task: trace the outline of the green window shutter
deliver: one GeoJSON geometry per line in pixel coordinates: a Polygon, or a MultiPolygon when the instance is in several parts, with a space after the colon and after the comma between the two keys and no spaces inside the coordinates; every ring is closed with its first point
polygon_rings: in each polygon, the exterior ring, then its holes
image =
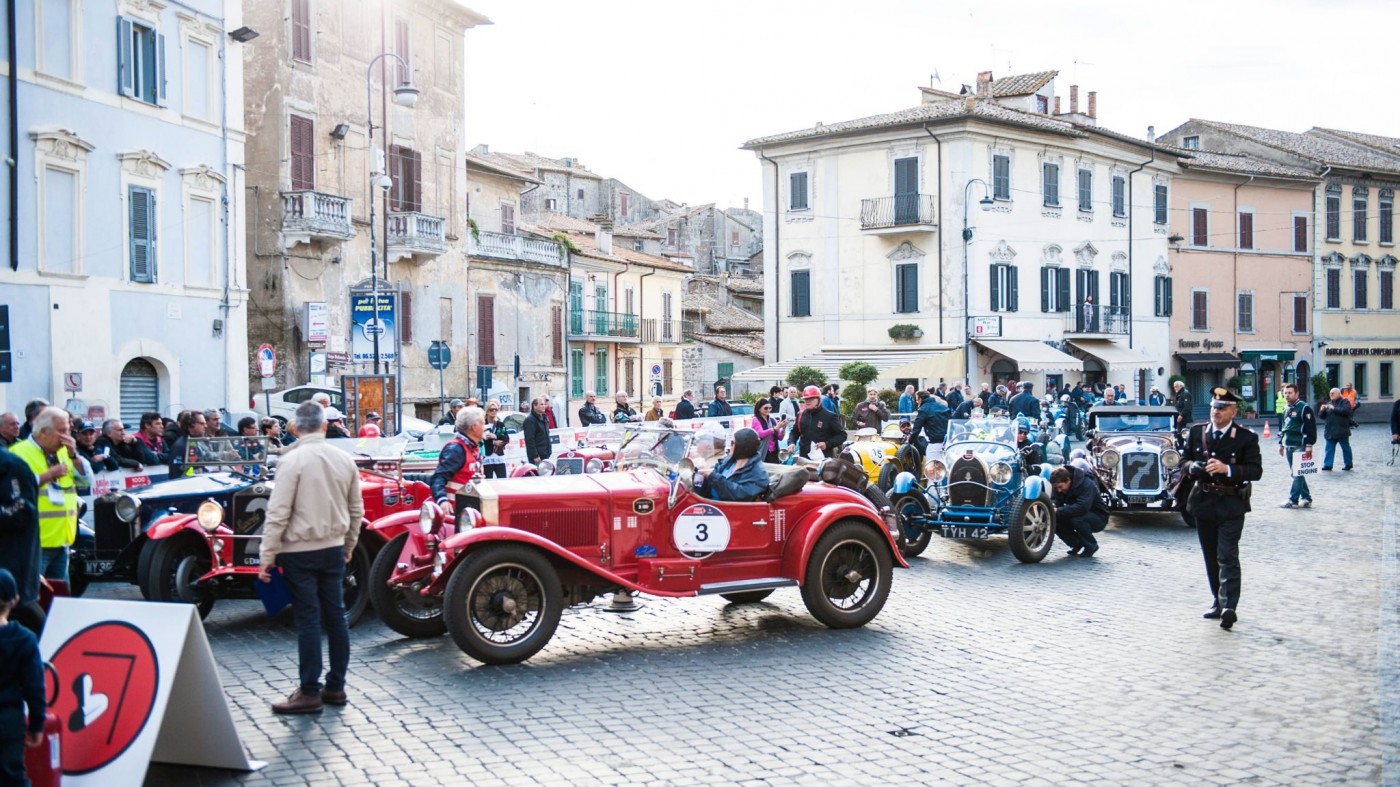
{"type": "Polygon", "coordinates": [[[1071,310],[1070,297],[1070,278],[1068,270],[1060,269],[1056,271],[1056,284],[1058,296],[1057,303],[1057,310],[1061,312],[1068,312],[1071,310]]]}
{"type": "Polygon", "coordinates": [[[990,307],[992,311],[999,311],[1001,302],[1001,283],[1000,274],[1003,266],[997,265],[993,265],[990,269],[990,307]]]}
{"type": "Polygon", "coordinates": [[[1053,276],[1054,270],[1048,267],[1042,267],[1040,273],[1041,297],[1041,308],[1042,312],[1052,312],[1051,294],[1051,281],[1053,276]]]}
{"type": "Polygon", "coordinates": [[[1018,288],[1018,268],[1014,266],[1008,266],[1009,282],[1009,287],[1008,310],[1013,312],[1018,311],[1019,307],[1018,288]]]}

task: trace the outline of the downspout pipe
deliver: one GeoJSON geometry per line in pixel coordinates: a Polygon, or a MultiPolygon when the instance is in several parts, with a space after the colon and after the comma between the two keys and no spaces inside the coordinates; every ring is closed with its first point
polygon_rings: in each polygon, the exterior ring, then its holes
{"type": "Polygon", "coordinates": [[[1155,161],[1156,151],[1155,146],[1151,152],[1151,158],[1128,173],[1127,181],[1128,189],[1127,199],[1129,208],[1128,215],[1128,265],[1127,292],[1129,303],[1124,305],[1128,310],[1129,348],[1134,347],[1134,321],[1132,315],[1131,301],[1133,290],[1134,237],[1133,232],[1135,212],[1133,208],[1133,176],[1155,161]]]}
{"type": "MultiPolygon", "coordinates": [[[[937,185],[939,192],[935,200],[935,225],[940,231],[940,237],[937,246],[937,261],[939,300],[938,340],[941,346],[944,342],[944,307],[942,294],[943,290],[943,244],[941,236],[943,225],[941,218],[942,210],[943,164],[941,139],[928,130],[928,126],[924,123],[923,130],[935,141],[937,148],[937,185]]],[[[970,370],[965,370],[966,382],[970,382],[971,377],[970,370]]]]}
{"type": "MultiPolygon", "coordinates": [[[[779,168],[776,161],[759,152],[758,156],[773,165],[774,178],[774,218],[772,247],[774,251],[773,259],[774,279],[772,291],[774,316],[773,325],[773,345],[775,349],[774,362],[781,361],[780,327],[782,323],[781,314],[781,267],[777,254],[780,250],[781,202],[779,168]]],[[[765,238],[765,256],[769,256],[766,251],[769,246],[765,238]]]]}
{"type": "Polygon", "coordinates": [[[18,213],[19,197],[18,160],[19,156],[17,78],[18,65],[17,60],[16,0],[7,0],[7,46],[9,65],[8,83],[9,135],[9,148],[7,165],[9,169],[8,195],[9,199],[9,236],[8,240],[11,271],[18,271],[19,266],[18,213]]]}
{"type": "MultiPolygon", "coordinates": [[[[1239,189],[1253,181],[1256,177],[1252,174],[1243,182],[1235,185],[1232,196],[1235,221],[1235,229],[1232,247],[1232,288],[1235,299],[1235,317],[1232,321],[1232,352],[1238,353],[1239,330],[1238,309],[1239,304],[1238,275],[1240,244],[1240,219],[1238,199],[1239,189]]],[[[1258,386],[1255,391],[1261,390],[1262,386],[1258,386]]]]}
{"type": "Polygon", "coordinates": [[[648,381],[646,386],[648,390],[648,399],[651,395],[649,378],[646,373],[645,358],[645,339],[644,334],[645,316],[644,279],[656,274],[655,268],[651,268],[647,273],[640,274],[638,281],[638,296],[637,294],[639,335],[638,354],[639,376],[648,381]]]}

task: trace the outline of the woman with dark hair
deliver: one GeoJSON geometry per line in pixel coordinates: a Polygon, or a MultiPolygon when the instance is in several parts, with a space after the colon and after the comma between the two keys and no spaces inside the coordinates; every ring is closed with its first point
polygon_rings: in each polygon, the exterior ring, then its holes
{"type": "Polygon", "coordinates": [[[782,436],[783,428],[772,416],[772,405],[769,399],[765,398],[759,400],[755,406],[755,412],[751,425],[752,429],[758,434],[760,442],[759,454],[764,462],[773,463],[781,463],[778,448],[778,443],[782,436]]]}

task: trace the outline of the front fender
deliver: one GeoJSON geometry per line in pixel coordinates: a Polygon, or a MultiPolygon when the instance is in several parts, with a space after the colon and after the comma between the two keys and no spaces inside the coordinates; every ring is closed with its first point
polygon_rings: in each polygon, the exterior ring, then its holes
{"type": "Polygon", "coordinates": [[[187,530],[192,530],[203,537],[204,531],[198,524],[197,517],[192,514],[170,514],[156,520],[149,526],[146,535],[149,540],[154,541],[170,537],[187,530]]]}
{"type": "Polygon", "coordinates": [[[382,517],[369,524],[364,528],[366,532],[374,533],[380,536],[387,542],[401,533],[406,532],[413,528],[419,520],[420,513],[417,509],[409,511],[400,511],[382,517]]]}
{"type": "Polygon", "coordinates": [[[475,528],[454,535],[444,543],[443,548],[453,555],[452,562],[447,565],[442,574],[434,583],[423,591],[423,595],[441,595],[445,590],[446,585],[458,566],[474,548],[490,543],[507,541],[526,544],[537,548],[552,557],[568,563],[603,580],[604,584],[617,585],[631,591],[662,597],[691,597],[697,595],[694,590],[678,592],[665,591],[641,586],[635,582],[598,566],[563,548],[554,542],[529,532],[503,526],[488,526],[475,528]]]}
{"type": "Polygon", "coordinates": [[[1045,492],[1047,486],[1045,478],[1039,475],[1032,475],[1024,479],[1023,486],[1023,498],[1029,500],[1040,499],[1045,492]]]}
{"type": "Polygon", "coordinates": [[[905,494],[910,492],[913,488],[917,480],[913,473],[905,471],[899,473],[895,479],[892,489],[896,494],[905,494]]]}
{"type": "Polygon", "coordinates": [[[798,578],[799,584],[805,584],[807,564],[817,541],[832,524],[843,519],[854,519],[859,520],[881,533],[889,549],[894,562],[901,567],[908,569],[909,565],[900,553],[892,534],[884,522],[877,518],[867,507],[854,503],[839,502],[820,506],[806,519],[793,528],[794,537],[789,539],[787,547],[784,552],[782,576],[798,578]]]}

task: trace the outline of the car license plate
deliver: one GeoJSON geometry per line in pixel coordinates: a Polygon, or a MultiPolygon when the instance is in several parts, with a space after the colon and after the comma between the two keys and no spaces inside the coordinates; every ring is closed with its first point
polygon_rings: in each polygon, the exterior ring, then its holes
{"type": "Polygon", "coordinates": [[[115,561],[105,560],[87,560],[85,563],[84,571],[90,576],[105,574],[111,571],[115,561]]]}
{"type": "Polygon", "coordinates": [[[1147,496],[1126,496],[1124,499],[1127,504],[1132,505],[1146,505],[1152,502],[1155,498],[1147,496]]]}
{"type": "Polygon", "coordinates": [[[944,538],[967,539],[984,539],[988,537],[989,531],[987,527],[979,527],[951,526],[945,525],[941,527],[941,534],[944,538]]]}

